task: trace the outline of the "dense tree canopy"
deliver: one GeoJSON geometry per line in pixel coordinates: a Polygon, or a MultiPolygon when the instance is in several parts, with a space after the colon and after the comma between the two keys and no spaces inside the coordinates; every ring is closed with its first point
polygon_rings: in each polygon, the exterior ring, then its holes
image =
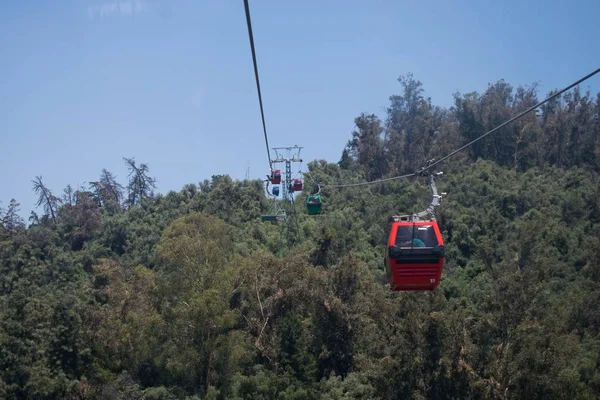
{"type": "Polygon", "coordinates": [[[435,107],[426,96],[423,84],[410,75],[399,78],[401,94],[391,96],[385,120],[371,114],[361,114],[339,162],[310,161],[305,191],[296,198],[296,210],[287,205],[289,218],[283,224],[262,223],[260,217],[273,207],[259,180],[234,181],[229,176],[216,176],[165,194],[158,193],[148,165],[125,158],[130,173],[124,186],[106,169],[87,187],[66,187],[61,198],[37,176],[32,183],[44,213],[32,215],[27,226],[19,216],[20,205],[14,198],[0,210],[0,398],[145,399],[522,399],[600,398],[600,178],[600,96],[574,90],[468,148],[439,166],[444,172],[437,184],[446,195],[437,215],[446,245],[446,263],[440,287],[432,292],[389,292],[382,264],[390,215],[422,211],[430,199],[426,179],[421,177],[343,189],[323,187],[324,214],[310,217],[299,207],[312,189],[311,180],[329,183],[354,183],[409,173],[475,138],[538,101],[537,86],[514,88],[503,80],[490,85],[484,93],[456,94],[452,108],[435,107]]]}

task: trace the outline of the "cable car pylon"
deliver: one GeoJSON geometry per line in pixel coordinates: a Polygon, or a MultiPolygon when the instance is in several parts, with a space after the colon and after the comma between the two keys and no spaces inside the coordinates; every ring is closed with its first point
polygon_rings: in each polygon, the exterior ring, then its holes
{"type": "Polygon", "coordinates": [[[300,153],[303,147],[295,145],[293,146],[273,148],[276,157],[271,161],[272,165],[280,163],[285,163],[285,177],[282,183],[282,198],[287,199],[291,204],[294,192],[303,190],[303,183],[301,179],[292,179],[292,163],[302,163],[302,159],[300,157],[300,153]]]}
{"type": "Polygon", "coordinates": [[[303,190],[303,181],[300,179],[292,179],[292,163],[303,163],[300,157],[300,153],[303,147],[295,145],[293,146],[273,148],[276,158],[270,161],[271,168],[270,175],[267,175],[265,190],[267,197],[273,198],[274,205],[273,212],[269,215],[265,215],[261,218],[263,222],[277,222],[281,223],[285,221],[287,217],[286,211],[279,203],[279,196],[293,206],[294,197],[294,192],[303,190]],[[275,169],[275,164],[285,163],[285,175],[282,176],[280,169],[275,169]],[[273,185],[272,191],[269,191],[269,184],[273,185]],[[281,191],[279,186],[281,184],[281,191]]]}

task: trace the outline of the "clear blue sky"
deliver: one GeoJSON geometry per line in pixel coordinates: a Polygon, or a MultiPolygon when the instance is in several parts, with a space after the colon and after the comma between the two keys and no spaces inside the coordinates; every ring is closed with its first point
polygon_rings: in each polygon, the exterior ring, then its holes
{"type": "MultiPolygon", "coordinates": [[[[38,174],[58,195],[65,186],[97,180],[103,167],[116,174],[121,183],[126,184],[126,172],[122,156],[148,163],[162,194],[222,173],[242,180],[249,165],[251,178],[264,177],[268,169],[242,0],[59,0],[4,1],[0,8],[0,198],[5,208],[12,197],[20,202],[24,217],[36,207],[30,181],[38,174]]],[[[540,82],[540,99],[551,89],[561,88],[600,66],[600,4],[599,0],[565,1],[522,0],[498,1],[305,0],[301,1],[250,0],[270,146],[304,145],[303,158],[337,161],[353,129],[353,119],[362,112],[375,113],[382,117],[390,95],[399,93],[398,77],[412,71],[436,105],[451,106],[453,92],[484,91],[488,84],[503,78],[515,86],[540,82]]],[[[600,87],[600,75],[582,85],[597,93],[600,87]]]]}

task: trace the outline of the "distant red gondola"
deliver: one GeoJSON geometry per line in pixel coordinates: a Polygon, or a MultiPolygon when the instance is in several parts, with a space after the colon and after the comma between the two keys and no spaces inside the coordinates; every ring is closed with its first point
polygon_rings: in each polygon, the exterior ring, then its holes
{"type": "Polygon", "coordinates": [[[436,221],[394,221],[391,227],[385,260],[385,268],[391,289],[396,291],[417,290],[433,290],[439,285],[444,262],[444,243],[436,221]]]}
{"type": "Polygon", "coordinates": [[[273,170],[272,169],[270,178],[271,184],[277,185],[281,183],[281,171],[279,170],[273,170]]]}
{"type": "Polygon", "coordinates": [[[294,178],[292,188],[293,186],[293,191],[302,191],[303,189],[303,181],[300,179],[295,179],[294,178]]]}

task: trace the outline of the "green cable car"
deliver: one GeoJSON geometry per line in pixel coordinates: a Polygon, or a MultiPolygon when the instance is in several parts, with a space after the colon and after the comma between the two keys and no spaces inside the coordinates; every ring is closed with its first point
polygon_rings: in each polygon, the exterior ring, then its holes
{"type": "Polygon", "coordinates": [[[308,195],[307,198],[306,202],[307,210],[309,215],[320,215],[322,211],[322,199],[320,195],[308,195]]]}

